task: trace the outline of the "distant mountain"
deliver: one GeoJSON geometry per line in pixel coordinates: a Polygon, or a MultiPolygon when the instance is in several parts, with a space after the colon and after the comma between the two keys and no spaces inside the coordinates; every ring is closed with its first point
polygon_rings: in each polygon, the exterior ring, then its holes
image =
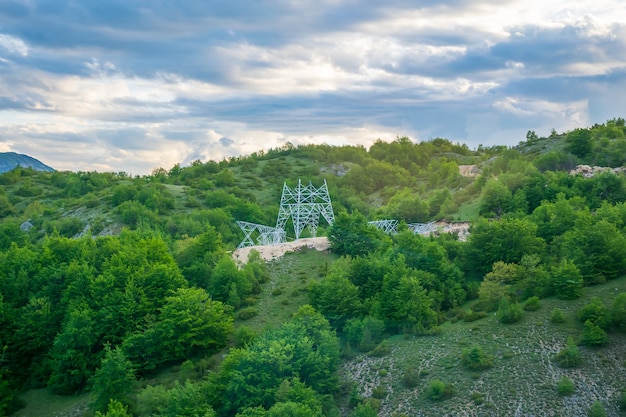
{"type": "Polygon", "coordinates": [[[0,152],[0,174],[12,170],[18,166],[25,167],[29,167],[37,171],[51,172],[56,170],[44,164],[38,160],[27,155],[19,154],[12,152],[0,152]]]}

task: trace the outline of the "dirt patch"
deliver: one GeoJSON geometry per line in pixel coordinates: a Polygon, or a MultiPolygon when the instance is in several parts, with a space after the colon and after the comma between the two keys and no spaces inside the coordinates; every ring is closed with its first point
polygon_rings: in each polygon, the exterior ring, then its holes
{"type": "Polygon", "coordinates": [[[248,256],[252,250],[258,251],[262,259],[269,261],[282,257],[286,252],[293,252],[303,248],[314,249],[318,251],[327,251],[331,247],[327,237],[318,237],[316,238],[306,238],[280,244],[274,245],[252,246],[238,249],[233,252],[232,256],[235,261],[243,264],[247,262],[248,256]]]}

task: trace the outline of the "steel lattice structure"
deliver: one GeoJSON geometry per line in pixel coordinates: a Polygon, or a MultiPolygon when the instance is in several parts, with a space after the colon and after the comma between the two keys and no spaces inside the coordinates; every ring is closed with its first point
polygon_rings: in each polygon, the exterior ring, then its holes
{"type": "Polygon", "coordinates": [[[388,219],[384,220],[369,221],[368,224],[372,225],[382,230],[386,233],[391,234],[397,234],[397,229],[398,221],[396,220],[391,219],[388,219]]]}
{"type": "Polygon", "coordinates": [[[285,230],[249,222],[241,221],[237,221],[236,223],[244,233],[245,237],[238,247],[239,248],[258,245],[272,245],[286,242],[286,235],[285,230]],[[259,235],[256,244],[251,235],[256,231],[258,231],[259,235]]]}
{"type": "Polygon", "coordinates": [[[426,223],[412,223],[407,225],[410,231],[411,230],[413,233],[418,234],[427,235],[437,230],[437,226],[435,222],[433,220],[432,222],[426,223]]]}
{"type": "Polygon", "coordinates": [[[334,213],[332,207],[332,203],[328,191],[326,179],[321,187],[317,188],[310,183],[304,187],[299,179],[298,184],[295,188],[291,189],[284,183],[280,207],[276,224],[276,229],[284,230],[290,217],[293,223],[296,240],[299,239],[303,229],[307,227],[312,237],[316,237],[317,229],[320,216],[324,218],[329,225],[332,225],[334,221],[334,213]]]}

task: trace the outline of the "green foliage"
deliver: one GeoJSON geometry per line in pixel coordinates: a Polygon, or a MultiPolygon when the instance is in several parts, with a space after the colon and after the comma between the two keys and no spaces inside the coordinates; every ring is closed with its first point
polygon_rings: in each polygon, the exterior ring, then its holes
{"type": "Polygon", "coordinates": [[[524,315],[523,307],[518,303],[509,303],[507,299],[503,298],[499,303],[499,307],[497,313],[498,321],[502,323],[507,324],[516,323],[522,319],[524,315]]]}
{"type": "Polygon", "coordinates": [[[618,405],[620,409],[622,412],[626,411],[626,389],[622,389],[619,393],[618,400],[618,405]]]}
{"type": "Polygon", "coordinates": [[[368,224],[363,215],[358,212],[351,214],[344,212],[340,212],[336,217],[334,222],[329,231],[328,237],[331,245],[331,250],[339,255],[364,256],[379,249],[387,240],[383,232],[368,224]]]}
{"type": "Polygon", "coordinates": [[[611,316],[613,325],[623,332],[626,332],[626,292],[621,292],[615,299],[612,305],[611,310],[611,316]]]}
{"type": "Polygon", "coordinates": [[[559,324],[563,323],[567,320],[566,319],[565,315],[561,309],[555,308],[552,312],[550,317],[550,321],[553,323],[559,324]]]}
{"type": "Polygon", "coordinates": [[[590,417],[606,417],[606,412],[600,401],[596,400],[591,406],[589,410],[588,415],[590,417]]]}
{"type": "Polygon", "coordinates": [[[564,376],[557,382],[557,391],[560,396],[568,396],[573,394],[574,392],[574,385],[572,381],[568,378],[564,376]]]}
{"type": "Polygon", "coordinates": [[[587,157],[591,151],[592,142],[591,141],[591,131],[587,129],[578,128],[568,133],[567,138],[568,147],[568,151],[578,157],[583,159],[587,157]]]}
{"type": "Polygon", "coordinates": [[[535,311],[541,308],[541,303],[539,297],[535,296],[533,296],[525,301],[523,307],[524,310],[529,311],[535,311]]]}
{"type": "Polygon", "coordinates": [[[425,391],[426,398],[432,401],[442,401],[450,398],[454,395],[453,386],[450,384],[436,379],[430,381],[425,391]]]}
{"type": "Polygon", "coordinates": [[[367,316],[363,318],[356,318],[348,320],[344,328],[344,332],[347,342],[352,346],[357,347],[360,351],[365,352],[371,351],[378,344],[383,340],[384,334],[384,322],[372,316],[367,316]]]}
{"type": "Polygon", "coordinates": [[[552,284],[554,292],[559,299],[569,300],[578,298],[582,295],[583,287],[583,278],[575,264],[567,260],[563,260],[560,264],[555,265],[551,268],[552,284]]]}
{"type": "Polygon", "coordinates": [[[584,323],[588,321],[592,324],[597,326],[604,330],[608,329],[610,322],[609,311],[599,297],[592,297],[589,303],[585,304],[578,313],[578,319],[584,323]]]}
{"type": "Polygon", "coordinates": [[[148,386],[137,395],[137,408],[139,415],[147,415],[157,417],[169,417],[173,416],[190,417],[214,417],[215,413],[210,406],[206,394],[206,384],[202,382],[194,382],[187,380],[183,383],[175,382],[173,387],[168,389],[162,385],[148,386]]]}
{"type": "Polygon", "coordinates": [[[468,369],[473,370],[482,370],[487,369],[493,366],[493,356],[483,351],[483,349],[479,346],[473,346],[462,351],[461,360],[462,365],[468,369]]]}
{"type": "Polygon", "coordinates": [[[378,415],[377,411],[368,403],[364,403],[357,405],[350,415],[350,417],[377,417],[378,415]]]}
{"type": "Polygon", "coordinates": [[[384,321],[389,330],[415,334],[422,334],[437,324],[437,314],[432,308],[433,302],[421,284],[423,278],[429,279],[429,273],[410,269],[405,265],[403,257],[399,257],[392,265],[390,271],[384,276],[382,288],[378,296],[376,309],[380,318],[384,321]]]}
{"type": "Polygon", "coordinates": [[[215,351],[225,346],[233,329],[232,309],[218,301],[212,301],[209,295],[203,289],[189,288],[182,288],[177,290],[173,296],[167,297],[159,318],[158,327],[163,334],[162,349],[169,352],[168,359],[180,359],[188,357],[195,353],[215,351]]]}
{"type": "Polygon", "coordinates": [[[558,365],[563,368],[573,368],[577,367],[582,364],[582,357],[580,351],[571,338],[568,338],[566,347],[560,351],[555,357],[555,360],[558,365]]]}
{"type": "Polygon", "coordinates": [[[542,255],[545,251],[545,241],[537,236],[537,226],[526,219],[504,218],[497,221],[490,222],[484,219],[480,219],[473,224],[466,251],[468,267],[472,267],[474,272],[481,277],[490,270],[494,262],[501,261],[507,263],[519,263],[525,255],[535,254],[542,255]]]}
{"type": "Polygon", "coordinates": [[[309,306],[303,306],[298,311],[291,322],[287,322],[279,328],[262,334],[247,348],[234,350],[225,358],[220,371],[213,381],[214,402],[221,414],[234,414],[247,408],[261,406],[269,410],[276,402],[276,396],[284,379],[296,378],[320,394],[330,393],[336,389],[336,379],[335,372],[339,358],[338,342],[328,322],[309,306]]]}
{"type": "Polygon", "coordinates": [[[608,344],[608,336],[605,330],[601,327],[597,325],[589,319],[584,322],[584,329],[583,334],[581,340],[581,344],[588,346],[600,346],[608,344]]]}
{"type": "Polygon", "coordinates": [[[100,366],[96,371],[91,380],[94,399],[92,406],[97,411],[104,411],[111,400],[115,400],[124,404],[128,404],[128,398],[135,382],[135,376],[133,367],[131,362],[127,360],[123,352],[119,347],[114,349],[107,345],[105,348],[105,354],[100,366]]]}
{"type": "Polygon", "coordinates": [[[128,406],[125,405],[118,401],[111,399],[108,405],[105,414],[100,411],[96,411],[95,417],[132,417],[128,410],[128,406]]]}
{"type": "Polygon", "coordinates": [[[326,277],[311,286],[310,291],[310,299],[311,305],[324,315],[335,328],[342,328],[348,319],[358,315],[360,308],[360,303],[358,295],[358,289],[348,278],[348,270],[341,261],[337,261],[333,266],[326,277]]]}
{"type": "Polygon", "coordinates": [[[420,374],[418,369],[414,367],[408,367],[403,373],[402,378],[402,385],[408,389],[414,388],[419,384],[420,374]]]}

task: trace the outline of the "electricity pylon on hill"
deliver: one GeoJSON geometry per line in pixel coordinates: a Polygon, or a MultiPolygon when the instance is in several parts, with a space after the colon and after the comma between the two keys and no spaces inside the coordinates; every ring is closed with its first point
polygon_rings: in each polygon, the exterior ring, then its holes
{"type": "Polygon", "coordinates": [[[332,226],[334,219],[334,215],[326,181],[326,179],[321,187],[317,188],[310,182],[305,187],[299,179],[298,184],[294,189],[290,188],[284,183],[279,212],[276,224],[276,229],[284,230],[289,219],[291,218],[294,228],[295,237],[298,241],[303,230],[307,227],[311,236],[316,237],[317,230],[320,216],[324,218],[328,224],[332,226]]]}

